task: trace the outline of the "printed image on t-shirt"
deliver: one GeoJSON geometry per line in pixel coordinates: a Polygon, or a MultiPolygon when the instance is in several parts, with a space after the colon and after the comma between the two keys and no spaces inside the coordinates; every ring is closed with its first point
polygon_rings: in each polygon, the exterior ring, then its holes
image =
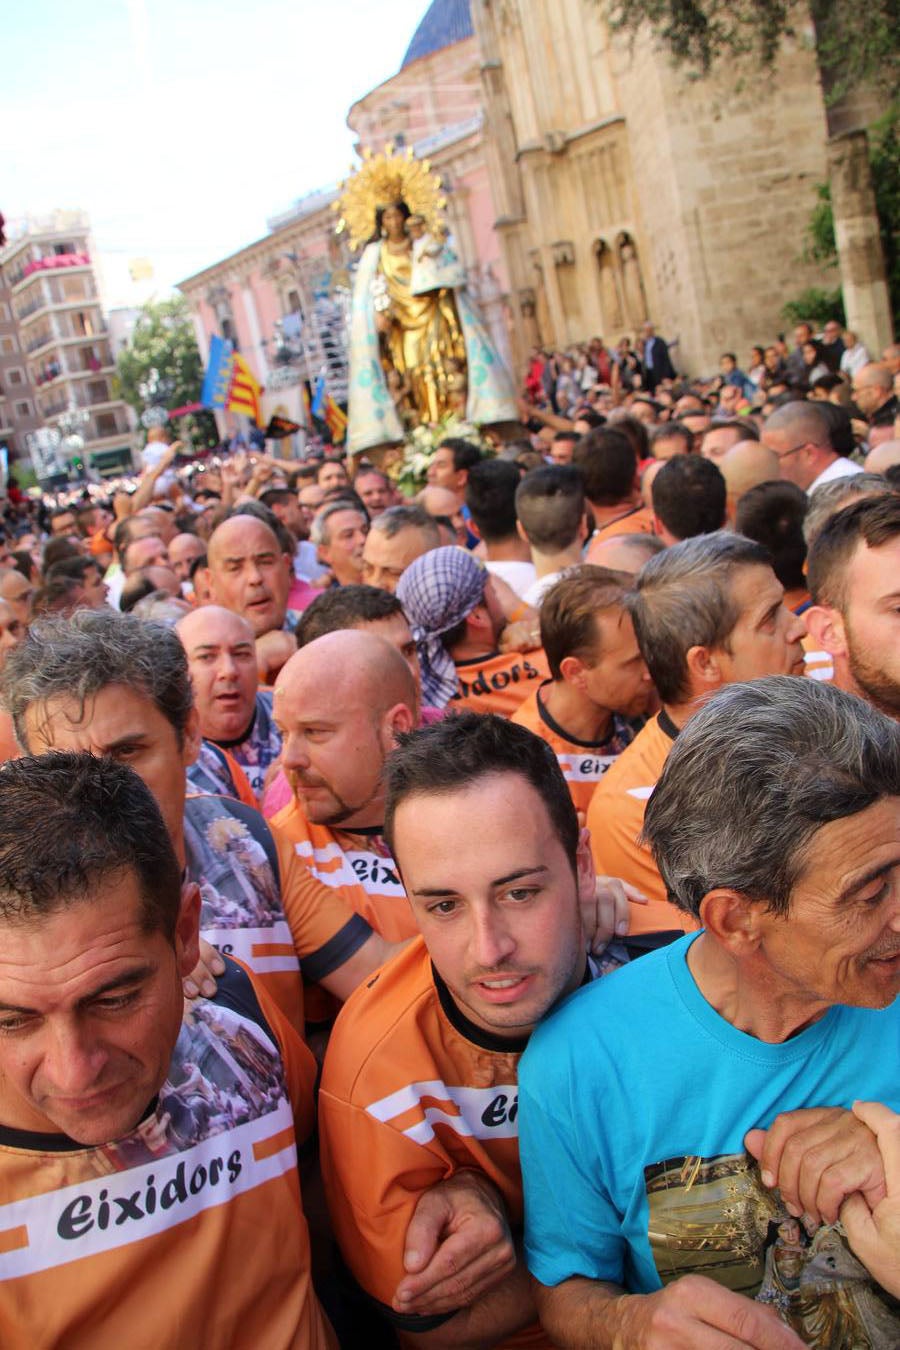
{"type": "Polygon", "coordinates": [[[900,1303],[881,1289],[851,1252],[840,1225],[804,1223],[789,1216],[777,1192],[763,1188],[754,1159],[744,1152],[707,1158],[688,1156],[669,1159],[644,1169],[649,1218],[648,1237],[659,1277],[664,1285],[686,1274],[701,1274],[772,1307],[812,1350],[895,1350],[900,1343],[900,1303]]]}
{"type": "Polygon", "coordinates": [[[250,924],[259,927],[271,926],[280,908],[276,885],[265,851],[244,822],[233,817],[223,815],[207,825],[202,836],[204,860],[202,889],[201,928],[218,922],[219,927],[230,906],[242,917],[239,926],[250,924]]]}
{"type": "Polygon", "coordinates": [[[4,1237],[3,1278],[13,1279],[121,1247],[168,1229],[253,1189],[297,1165],[293,1118],[278,1051],[262,1027],[227,1008],[201,1000],[187,1009],[166,1077],[153,1108],[133,1130],[113,1143],[47,1155],[43,1169],[50,1188],[0,1204],[0,1236],[4,1237]]]}

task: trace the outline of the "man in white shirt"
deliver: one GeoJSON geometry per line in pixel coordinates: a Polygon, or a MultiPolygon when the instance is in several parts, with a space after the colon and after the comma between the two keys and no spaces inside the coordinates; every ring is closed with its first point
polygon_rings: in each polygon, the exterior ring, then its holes
{"type": "Polygon", "coordinates": [[[580,564],[588,531],[583,484],[579,471],[572,465],[550,465],[530,471],[518,486],[515,497],[518,533],[529,545],[537,579],[525,592],[523,598],[530,605],[539,607],[545,593],[555,582],[566,568],[580,564]]]}
{"type": "Polygon", "coordinates": [[[844,347],[839,366],[840,373],[852,379],[866,364],[870,363],[871,358],[867,349],[854,332],[846,329],[843,335],[844,347]]]}
{"type": "Polygon", "coordinates": [[[762,442],[778,456],[781,478],[795,483],[810,495],[822,484],[841,477],[861,472],[861,467],[838,453],[832,445],[830,417],[815,402],[798,401],[789,403],[775,410],[766,421],[762,434],[762,442]]]}

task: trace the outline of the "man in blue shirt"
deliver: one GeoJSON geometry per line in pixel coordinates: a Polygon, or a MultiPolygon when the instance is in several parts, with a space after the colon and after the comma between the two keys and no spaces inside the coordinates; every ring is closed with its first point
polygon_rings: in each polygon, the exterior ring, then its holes
{"type": "Polygon", "coordinates": [[[816,682],[775,677],[726,688],[691,720],[674,747],[645,814],[645,831],[672,901],[701,920],[704,929],[577,993],[534,1032],[520,1068],[520,1140],[526,1204],[526,1249],[542,1323],[558,1345],[705,1350],[721,1347],[900,1345],[900,1314],[848,1248],[837,1222],[846,1197],[857,1194],[873,1209],[885,1194],[884,1172],[872,1133],[849,1110],[858,1098],[900,1106],[900,728],[871,707],[816,682]]]}

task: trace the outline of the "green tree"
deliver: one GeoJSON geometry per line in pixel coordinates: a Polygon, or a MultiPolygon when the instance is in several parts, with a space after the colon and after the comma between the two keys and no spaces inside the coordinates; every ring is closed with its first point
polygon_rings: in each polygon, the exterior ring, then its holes
{"type": "Polygon", "coordinates": [[[117,365],[118,390],[121,397],[140,414],[146,406],[140,392],[140,385],[148,380],[151,370],[156,369],[161,379],[172,381],[172,394],[166,399],[169,407],[179,407],[198,401],[203,380],[203,363],[194,333],[186,300],[182,297],[153,301],[144,306],[134,328],[131,343],[119,355],[117,365]]]}
{"type": "MultiPolygon", "coordinates": [[[[153,301],[144,306],[134,328],[131,343],[118,356],[116,382],[119,395],[140,414],[147,405],[139,390],[155,369],[160,379],[171,382],[171,393],[167,393],[166,404],[170,409],[198,403],[204,376],[203,362],[196,340],[187,301],[181,296],[159,301],[153,301]]],[[[199,411],[180,418],[174,431],[190,452],[217,444],[218,435],[213,414],[199,411]]]]}

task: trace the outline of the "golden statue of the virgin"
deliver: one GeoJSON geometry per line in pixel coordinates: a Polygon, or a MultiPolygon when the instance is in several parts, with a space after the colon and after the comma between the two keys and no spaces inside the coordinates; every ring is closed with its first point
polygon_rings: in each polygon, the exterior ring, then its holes
{"type": "Polygon", "coordinates": [[[464,288],[465,274],[446,239],[439,177],[432,173],[428,161],[417,161],[410,150],[398,156],[389,145],[381,155],[365,154],[360,170],[344,185],[336,208],[342,213],[337,228],[348,231],[352,248],[364,246],[355,277],[351,314],[348,448],[352,454],[401,441],[414,425],[437,422],[451,412],[482,424],[515,419],[516,409],[512,384],[464,288]]]}

